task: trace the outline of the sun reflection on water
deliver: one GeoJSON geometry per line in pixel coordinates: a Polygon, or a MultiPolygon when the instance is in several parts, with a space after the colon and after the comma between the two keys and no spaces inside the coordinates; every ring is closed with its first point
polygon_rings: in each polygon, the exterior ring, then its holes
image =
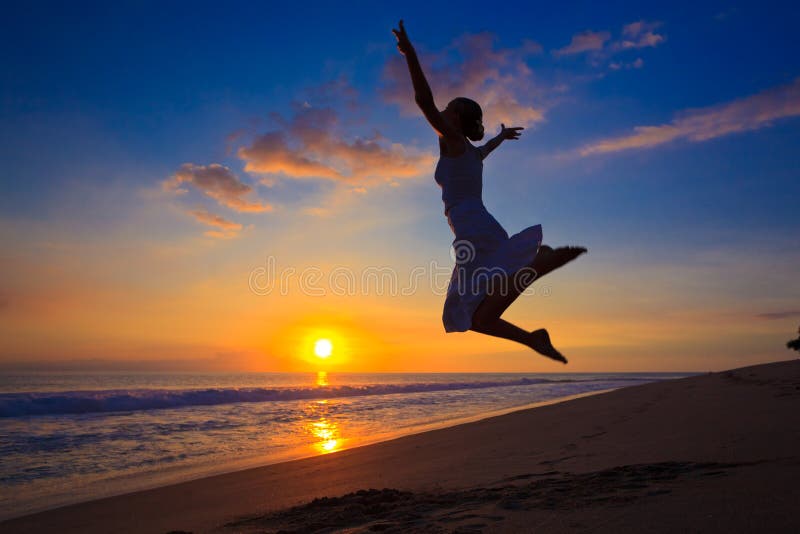
{"type": "Polygon", "coordinates": [[[334,452],[341,448],[339,432],[339,428],[336,423],[326,418],[324,418],[312,423],[311,424],[311,432],[319,441],[313,444],[314,448],[321,453],[327,453],[334,452]]]}
{"type": "Polygon", "coordinates": [[[328,378],[328,373],[325,371],[319,371],[317,374],[316,385],[319,386],[327,386],[329,385],[328,378]]]}
{"type": "MultiPolygon", "coordinates": [[[[306,406],[306,410],[308,417],[307,421],[304,425],[304,429],[313,439],[312,447],[316,452],[324,454],[334,452],[341,449],[344,441],[342,438],[339,424],[331,418],[332,409],[327,398],[310,402],[306,406]]],[[[316,385],[320,387],[329,387],[328,373],[325,371],[318,371],[316,377],[316,385]]]]}
{"type": "Polygon", "coordinates": [[[339,425],[333,420],[328,415],[329,408],[327,400],[321,400],[310,403],[307,407],[307,411],[310,412],[311,416],[305,426],[305,430],[315,440],[312,444],[313,449],[320,453],[324,454],[334,452],[341,449],[343,443],[339,425]]]}

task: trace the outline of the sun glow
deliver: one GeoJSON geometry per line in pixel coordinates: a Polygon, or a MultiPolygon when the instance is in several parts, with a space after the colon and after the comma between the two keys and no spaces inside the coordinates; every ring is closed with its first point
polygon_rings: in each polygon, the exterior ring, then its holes
{"type": "Polygon", "coordinates": [[[358,340],[358,335],[347,328],[336,325],[318,326],[324,320],[315,317],[303,322],[308,323],[287,328],[284,334],[284,338],[276,343],[287,346],[295,361],[295,370],[307,372],[334,371],[345,369],[353,363],[353,356],[354,340],[358,340]]]}
{"type": "Polygon", "coordinates": [[[317,340],[314,345],[314,354],[321,358],[327,358],[331,355],[333,347],[332,342],[328,339],[323,338],[317,340]]]}

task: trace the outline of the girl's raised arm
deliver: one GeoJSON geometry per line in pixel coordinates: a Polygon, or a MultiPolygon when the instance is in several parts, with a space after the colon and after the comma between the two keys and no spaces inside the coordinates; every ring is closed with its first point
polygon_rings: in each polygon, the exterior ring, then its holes
{"type": "Polygon", "coordinates": [[[397,48],[406,58],[415,93],[415,101],[430,124],[440,137],[461,141],[463,136],[454,126],[441,115],[435,104],[432,92],[420,65],[415,51],[406,33],[402,19],[399,23],[399,30],[393,29],[392,31],[397,39],[397,48]]]}

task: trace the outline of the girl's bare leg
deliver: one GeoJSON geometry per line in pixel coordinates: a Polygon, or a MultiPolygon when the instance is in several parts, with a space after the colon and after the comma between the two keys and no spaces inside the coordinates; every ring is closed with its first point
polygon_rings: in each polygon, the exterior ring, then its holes
{"type": "Polygon", "coordinates": [[[492,300],[498,295],[488,295],[478,308],[473,316],[472,330],[488,335],[511,340],[522,344],[552,359],[567,363],[567,359],[551,345],[548,332],[544,329],[528,332],[507,321],[498,317],[492,318],[483,318],[481,307],[488,302],[487,310],[493,305],[492,300]]]}
{"type": "Polygon", "coordinates": [[[493,304],[492,309],[498,318],[519,296],[522,292],[534,282],[539,280],[545,275],[568,263],[587,251],[585,247],[561,247],[553,249],[547,245],[541,245],[539,252],[529,268],[533,271],[535,277],[523,276],[518,276],[503,287],[504,295],[493,304]]]}
{"type": "Polygon", "coordinates": [[[566,364],[567,360],[561,353],[554,348],[545,329],[539,329],[532,332],[528,332],[500,318],[502,314],[510,305],[531,283],[575,258],[587,250],[582,247],[562,247],[554,250],[546,245],[542,245],[538,254],[531,266],[536,272],[535,279],[526,280],[527,283],[520,283],[519,279],[510,284],[500,284],[504,291],[490,291],[474,313],[472,329],[484,334],[511,340],[523,344],[548,357],[566,364]]]}

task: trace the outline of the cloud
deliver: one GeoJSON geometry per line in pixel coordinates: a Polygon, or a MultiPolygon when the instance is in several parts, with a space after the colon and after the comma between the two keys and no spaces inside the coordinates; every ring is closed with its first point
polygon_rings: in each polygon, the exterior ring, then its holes
{"type": "Polygon", "coordinates": [[[218,239],[230,239],[237,236],[239,232],[223,231],[217,231],[212,230],[204,232],[205,236],[218,239]]]}
{"type": "Polygon", "coordinates": [[[684,111],[669,123],[655,126],[636,126],[633,134],[600,140],[578,149],[578,153],[582,156],[615,152],[631,149],[650,148],[676,140],[683,139],[693,142],[701,142],[734,133],[756,130],[771,126],[774,121],[784,118],[800,115],[800,78],[796,78],[792,83],[769,89],[757,94],[727,103],[698,109],[684,111]]]}
{"type": "Polygon", "coordinates": [[[213,214],[202,208],[197,209],[186,212],[192,216],[200,223],[217,228],[217,230],[210,230],[204,233],[206,236],[216,238],[231,238],[237,236],[242,229],[242,225],[228,220],[219,215],[213,214]]]}
{"type": "MultiPolygon", "coordinates": [[[[604,31],[597,32],[588,30],[574,35],[569,45],[551,52],[555,58],[580,54],[588,54],[592,65],[596,67],[600,66],[613,55],[624,51],[658,46],[666,41],[666,37],[654,31],[662,24],[660,22],[640,20],[623,26],[621,33],[618,38],[612,40],[610,32],[604,31]]],[[[631,62],[618,61],[608,64],[609,70],[636,69],[643,67],[643,59],[639,58],[631,62]]]]}
{"type": "Polygon", "coordinates": [[[781,319],[795,317],[800,317],[800,310],[787,310],[789,311],[774,312],[762,313],[757,315],[757,317],[772,320],[777,319],[781,319]]]}
{"type": "Polygon", "coordinates": [[[221,216],[211,213],[204,209],[195,209],[188,212],[199,221],[210,226],[214,226],[226,230],[241,230],[242,226],[241,224],[235,223],[227,220],[221,216]]]}
{"type": "MultiPolygon", "coordinates": [[[[305,102],[296,109],[293,118],[288,121],[279,116],[274,117],[279,123],[281,130],[268,132],[258,136],[247,146],[239,148],[237,154],[245,163],[245,171],[256,174],[281,175],[292,178],[318,178],[339,181],[360,187],[382,181],[415,177],[431,173],[435,160],[433,154],[391,142],[376,131],[366,138],[357,137],[351,140],[346,139],[337,114],[332,108],[316,108],[305,102]]],[[[274,183],[274,177],[266,177],[267,184],[274,183]]]]}
{"type": "Polygon", "coordinates": [[[245,161],[245,171],[253,173],[272,174],[281,173],[294,178],[312,177],[329,178],[335,179],[340,177],[340,173],[328,166],[317,161],[312,160],[302,154],[302,150],[293,149],[289,148],[285,134],[281,132],[269,132],[257,137],[249,147],[240,147],[237,153],[239,157],[245,161]]]}
{"type": "Polygon", "coordinates": [[[588,30],[574,35],[573,36],[570,43],[564,47],[553,51],[554,57],[560,57],[568,55],[572,55],[595,51],[599,51],[604,48],[605,42],[609,40],[611,36],[609,32],[604,31],[598,32],[588,30]]]}
{"type": "Polygon", "coordinates": [[[252,187],[241,182],[229,168],[219,164],[211,164],[206,166],[185,163],[167,180],[162,185],[165,190],[182,194],[188,191],[180,186],[189,183],[206,195],[216,200],[219,204],[240,212],[264,212],[272,210],[272,206],[256,201],[252,202],[243,198],[251,193],[252,187]]]}
{"type": "Polygon", "coordinates": [[[611,70],[622,70],[639,69],[644,66],[644,62],[642,58],[638,58],[631,62],[613,62],[608,65],[611,70]]]}
{"type": "Polygon", "coordinates": [[[655,29],[662,24],[659,22],[649,22],[641,20],[624,26],[622,33],[622,39],[612,45],[617,49],[621,50],[642,48],[649,47],[655,47],[663,43],[666,39],[663,35],[655,33],[655,29]]]}
{"type": "Polygon", "coordinates": [[[537,55],[542,53],[543,49],[542,45],[532,40],[525,38],[527,39],[523,39],[522,45],[519,49],[520,52],[526,55],[537,55]]]}
{"type": "Polygon", "coordinates": [[[307,88],[305,92],[307,100],[320,104],[330,105],[341,102],[349,109],[357,109],[359,105],[358,92],[343,74],[335,79],[329,80],[318,85],[307,88]]]}
{"type": "MultiPolygon", "coordinates": [[[[526,62],[526,57],[541,53],[541,45],[526,39],[519,48],[494,48],[495,35],[488,33],[462,35],[439,52],[421,55],[421,61],[438,106],[443,109],[447,102],[458,96],[464,96],[474,99],[482,106],[485,118],[498,125],[502,122],[519,126],[530,126],[544,121],[544,105],[532,102],[542,94],[542,89],[534,83],[533,74],[526,62]]],[[[385,101],[398,105],[403,112],[409,115],[421,115],[414,99],[414,94],[405,59],[399,55],[394,55],[385,65],[383,71],[384,86],[381,93],[385,101]]]]}

